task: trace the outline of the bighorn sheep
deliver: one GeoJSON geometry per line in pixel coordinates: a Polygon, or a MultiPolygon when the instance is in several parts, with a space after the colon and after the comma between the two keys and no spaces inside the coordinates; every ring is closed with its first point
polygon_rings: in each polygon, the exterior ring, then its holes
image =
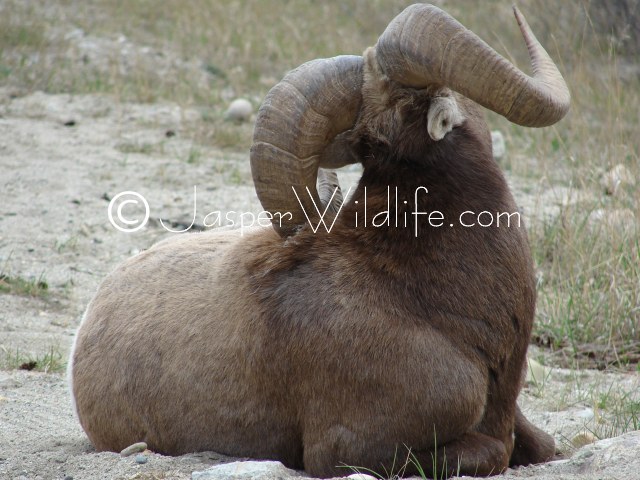
{"type": "Polygon", "coordinates": [[[408,447],[425,469],[476,475],[497,474],[512,465],[546,461],[556,454],[553,439],[526,421],[516,405],[534,313],[536,283],[525,228],[519,225],[465,228],[458,220],[464,212],[516,212],[516,206],[499,168],[492,159],[490,134],[478,103],[521,125],[539,127],[557,123],[568,110],[570,97],[564,80],[516,8],[514,12],[532,60],[533,77],[526,76],[446,13],[430,5],[412,5],[398,15],[364,56],[343,56],[310,62],[289,73],[267,96],[258,114],[250,160],[257,192],[265,210],[273,214],[274,228],[184,235],[163,242],[131,258],[107,277],[89,306],[76,338],[69,370],[73,396],[81,424],[97,450],[118,450],[143,440],[155,451],[171,454],[211,450],[234,456],[274,459],[319,477],[344,473],[341,464],[381,470],[390,467],[399,448],[408,447]],[[327,188],[316,189],[318,167],[333,168],[360,161],[365,169],[356,191],[337,212],[332,230],[310,228],[305,215],[315,211],[313,201],[328,203],[327,188]],[[373,216],[391,208],[397,209],[386,222],[370,223],[373,216]],[[423,212],[439,212],[437,222],[423,212]]]}

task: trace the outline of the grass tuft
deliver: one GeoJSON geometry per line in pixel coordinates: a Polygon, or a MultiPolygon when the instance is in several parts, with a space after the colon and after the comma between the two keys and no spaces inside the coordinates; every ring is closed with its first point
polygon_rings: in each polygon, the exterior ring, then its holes
{"type": "Polygon", "coordinates": [[[52,346],[44,352],[40,354],[26,354],[18,349],[10,350],[3,346],[0,349],[0,369],[13,370],[18,369],[30,371],[37,371],[47,373],[56,373],[63,372],[66,367],[66,363],[58,346],[52,346]]]}
{"type": "Polygon", "coordinates": [[[10,276],[5,274],[0,274],[0,293],[20,295],[35,297],[47,297],[49,290],[49,286],[44,277],[44,273],[37,278],[25,279],[21,277],[10,276]]]}

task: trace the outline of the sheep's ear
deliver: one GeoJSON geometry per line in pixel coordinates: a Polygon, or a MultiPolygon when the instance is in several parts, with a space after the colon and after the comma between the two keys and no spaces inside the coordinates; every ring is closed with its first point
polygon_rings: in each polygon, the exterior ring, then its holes
{"type": "Polygon", "coordinates": [[[460,111],[455,98],[446,96],[434,97],[431,101],[428,113],[428,132],[431,138],[435,141],[439,141],[455,127],[460,125],[464,121],[464,117],[460,111]]]}

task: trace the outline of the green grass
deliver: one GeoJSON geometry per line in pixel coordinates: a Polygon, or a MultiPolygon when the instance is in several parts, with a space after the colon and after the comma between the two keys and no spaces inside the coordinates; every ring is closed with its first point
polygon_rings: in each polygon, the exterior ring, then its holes
{"type": "Polygon", "coordinates": [[[186,163],[191,164],[199,164],[201,160],[202,154],[201,150],[197,147],[197,146],[193,145],[189,148],[189,150],[186,156],[186,163]]]}
{"type": "Polygon", "coordinates": [[[66,362],[58,346],[51,346],[45,351],[38,354],[24,353],[18,349],[10,350],[3,346],[0,349],[0,369],[9,370],[18,369],[32,371],[38,371],[48,373],[54,373],[63,372],[66,367],[66,362]]]}
{"type": "Polygon", "coordinates": [[[32,278],[26,279],[19,276],[11,276],[4,274],[0,274],[0,294],[11,294],[35,297],[47,297],[49,293],[49,287],[44,277],[44,273],[37,278],[32,278]]]}
{"type": "Polygon", "coordinates": [[[640,275],[640,229],[635,228],[628,231],[594,223],[589,220],[590,208],[580,207],[564,209],[555,220],[531,229],[532,244],[536,263],[543,272],[543,281],[539,288],[538,319],[535,329],[536,336],[547,338],[552,349],[570,354],[569,358],[576,360],[579,366],[595,366],[600,368],[612,365],[635,368],[640,360],[640,309],[639,304],[640,286],[638,282],[640,275]]]}

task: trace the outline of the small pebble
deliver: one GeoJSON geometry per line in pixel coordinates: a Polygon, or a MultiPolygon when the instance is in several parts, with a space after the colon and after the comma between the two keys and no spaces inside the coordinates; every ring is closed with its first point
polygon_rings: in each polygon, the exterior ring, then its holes
{"type": "Polygon", "coordinates": [[[142,454],[138,454],[135,458],[136,463],[140,464],[144,464],[147,463],[148,459],[147,456],[146,456],[142,454]]]}
{"type": "Polygon", "coordinates": [[[582,447],[596,442],[597,438],[590,432],[583,432],[576,435],[571,441],[573,445],[577,448],[581,448],[582,447]]]}
{"type": "Polygon", "coordinates": [[[139,442],[133,444],[126,448],[121,451],[120,454],[121,456],[126,457],[136,453],[142,452],[147,449],[147,444],[144,442],[139,442]]]}
{"type": "Polygon", "coordinates": [[[232,101],[230,105],[225,114],[225,117],[230,120],[241,122],[248,121],[252,115],[253,109],[251,103],[247,100],[243,98],[239,98],[232,101]]]}
{"type": "Polygon", "coordinates": [[[586,408],[584,409],[579,411],[574,414],[575,416],[576,417],[583,420],[588,420],[586,421],[593,419],[595,416],[594,410],[590,408],[586,408]]]}
{"type": "Polygon", "coordinates": [[[64,478],[64,480],[73,480],[73,476],[67,475],[64,478]]]}

